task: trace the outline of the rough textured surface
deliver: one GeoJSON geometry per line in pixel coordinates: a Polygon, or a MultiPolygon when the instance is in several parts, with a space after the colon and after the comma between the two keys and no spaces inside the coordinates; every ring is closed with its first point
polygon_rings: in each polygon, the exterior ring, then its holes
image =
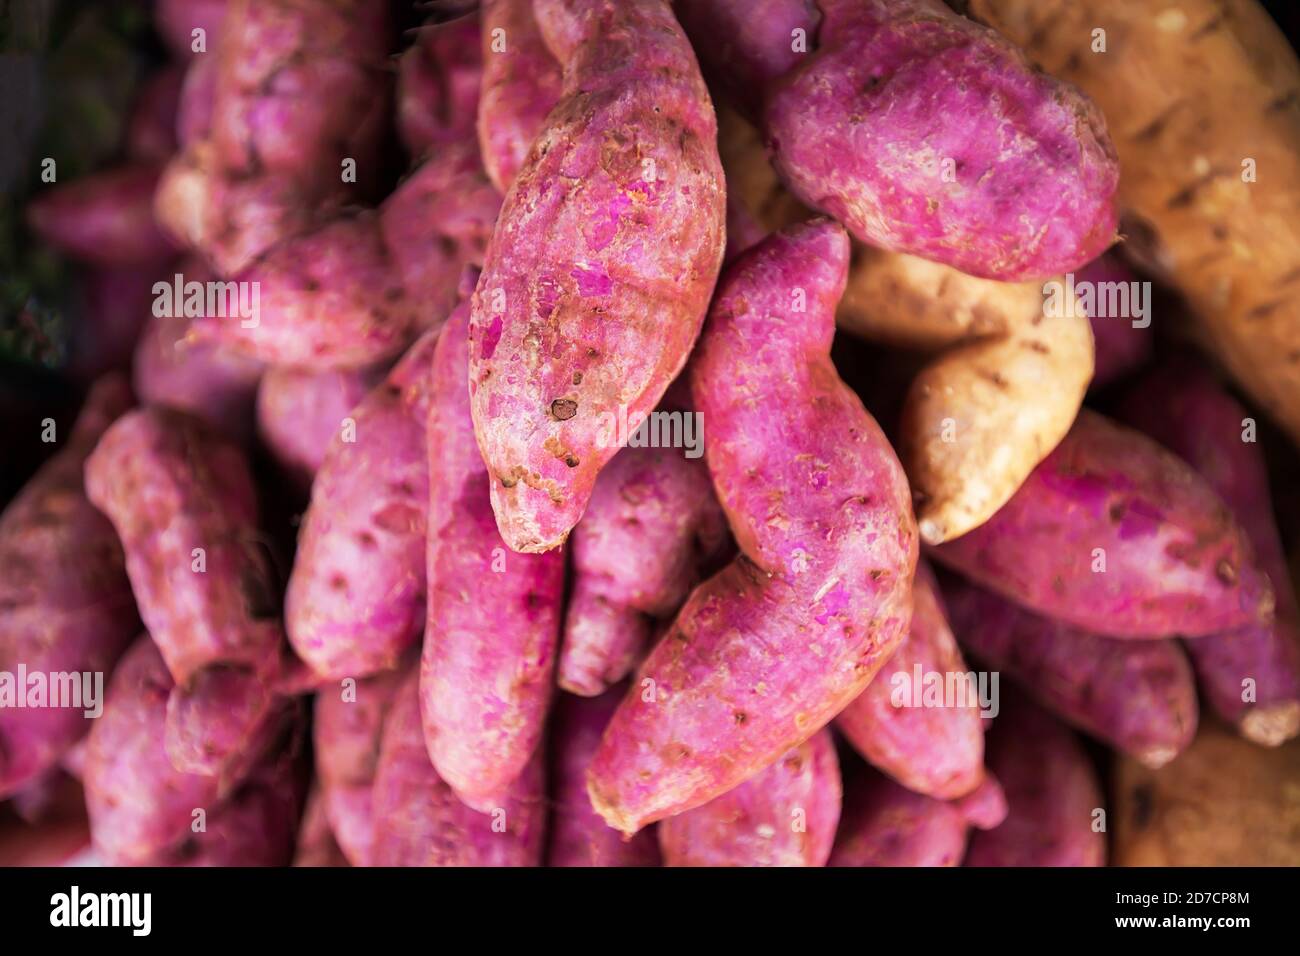
{"type": "Polygon", "coordinates": [[[415,343],[388,376],[352,413],[353,427],[339,430],[333,439],[312,488],[312,501],[303,520],[298,550],[285,598],[285,619],[290,642],[300,658],[321,678],[359,677],[392,668],[422,632],[425,588],[424,552],[429,488],[425,446],[425,422],[429,406],[429,368],[438,334],[430,332],[415,343]]]}
{"type": "Polygon", "coordinates": [[[533,13],[533,0],[484,0],[482,11],[483,85],[477,120],[477,129],[484,165],[493,184],[503,195],[513,182],[548,115],[561,96],[561,68],[546,46],[533,13]]]}
{"type": "Polygon", "coordinates": [[[942,799],[958,798],[976,789],[983,780],[984,720],[980,715],[980,704],[972,683],[970,699],[958,707],[955,701],[942,700],[943,706],[923,706],[922,679],[934,673],[947,683],[949,675],[969,673],[947,619],[941,595],[930,568],[920,563],[913,584],[913,609],[908,636],[864,691],[836,719],[836,727],[870,763],[910,789],[942,799]]]}
{"type": "Polygon", "coordinates": [[[322,687],[314,698],[313,749],[325,813],[341,851],[352,865],[363,866],[369,863],[373,844],[374,824],[371,801],[385,719],[397,689],[412,668],[400,667],[351,684],[322,687]]]}
{"type": "Polygon", "coordinates": [[[1190,360],[1171,360],[1145,377],[1125,396],[1122,413],[1125,419],[1187,460],[1225,501],[1251,541],[1260,564],[1273,585],[1276,612],[1272,624],[1260,624],[1187,642],[1187,649],[1208,702],[1221,717],[1237,725],[1249,740],[1274,746],[1300,733],[1300,614],[1274,516],[1266,466],[1259,445],[1244,439],[1255,436],[1250,414],[1213,380],[1205,368],[1190,360]],[[1248,680],[1253,699],[1245,701],[1248,680]]]}
{"type": "Polygon", "coordinates": [[[363,367],[389,358],[401,351],[415,327],[420,305],[404,288],[401,274],[384,244],[378,219],[369,212],[339,217],[319,229],[283,242],[236,277],[236,281],[258,290],[258,314],[253,317],[204,315],[193,324],[191,339],[219,343],[268,363],[297,365],[319,369],[363,367]]]}
{"type": "Polygon", "coordinates": [[[1124,641],[1095,635],[1016,607],[992,594],[952,580],[946,588],[954,628],[961,636],[961,643],[978,661],[1019,683],[1025,692],[1062,719],[1152,766],[1162,766],[1188,746],[1196,732],[1198,712],[1195,681],[1186,657],[1176,640],[1124,641]]]}
{"type": "Polygon", "coordinates": [[[1115,774],[1116,809],[1114,815],[1113,861],[1120,866],[1251,866],[1300,867],[1300,742],[1293,740],[1269,751],[1242,740],[1218,722],[1207,721],[1192,746],[1170,765],[1155,771],[1129,759],[1119,759],[1115,774]]]}
{"type": "Polygon", "coordinates": [[[825,728],[782,756],[772,765],[730,791],[701,806],[668,818],[659,824],[658,835],[666,866],[825,866],[830,855],[841,810],[841,781],[833,738],[825,728]]]}
{"type": "Polygon", "coordinates": [[[489,475],[475,443],[465,380],[469,311],[465,302],[449,318],[434,356],[428,417],[428,458],[429,484],[427,548],[428,610],[420,678],[420,696],[427,750],[439,775],[465,803],[485,811],[498,804],[538,748],[552,695],[564,580],[564,559],[561,551],[538,555],[514,554],[499,535],[489,499],[489,475]]]}
{"type": "Polygon", "coordinates": [[[622,697],[624,688],[614,688],[597,697],[583,698],[563,693],[557,698],[549,732],[551,811],[546,862],[550,867],[598,867],[657,866],[660,862],[660,852],[654,828],[647,828],[628,839],[618,831],[608,826],[592,807],[586,789],[586,772],[608,722],[622,697]]]}
{"type": "Polygon", "coordinates": [[[693,396],[709,427],[706,460],[743,556],[697,588],[644,665],[607,731],[588,777],[593,804],[610,824],[630,833],[657,819],[701,805],[744,781],[813,734],[861,692],[906,634],[918,543],[905,477],[884,436],[853,393],[838,378],[829,359],[835,303],[843,289],[849,245],[843,230],[824,220],[778,234],[741,257],[726,275],[690,372],[693,396]]]}
{"type": "Polygon", "coordinates": [[[933,549],[933,557],[984,586],[1034,610],[1096,633],[1119,637],[1147,637],[1167,634],[1202,635],[1268,620],[1273,608],[1272,589],[1256,562],[1246,536],[1211,489],[1186,464],[1144,436],[1084,408],[1070,432],[995,516],[968,534],[933,549]]]}
{"type": "MultiPolygon", "coordinates": [[[[955,538],[986,522],[1013,496],[1036,466],[1062,441],[1074,423],[1093,373],[1093,336],[1085,314],[1045,316],[1041,294],[1032,313],[1015,315],[1006,335],[960,344],[932,361],[915,377],[907,393],[902,414],[900,452],[912,484],[921,536],[930,545],[955,538]]],[[[1012,297],[1022,287],[1007,286],[1012,297]]]]}
{"type": "Polygon", "coordinates": [[[375,835],[372,862],[378,866],[536,866],[541,864],[545,825],[543,755],[538,752],[502,802],[488,813],[479,813],[460,802],[430,764],[422,732],[417,675],[413,673],[397,690],[385,724],[373,796],[375,835]]]}
{"type": "Polygon", "coordinates": [[[586,507],[597,473],[619,449],[605,434],[608,418],[624,412],[632,429],[644,419],[682,368],[702,322],[724,251],[725,204],[714,113],[691,49],[664,0],[545,0],[534,7],[548,47],[564,67],[564,92],[506,198],[472,303],[470,379],[476,436],[492,478],[492,502],[504,539],[516,551],[544,551],[561,544],[586,507]]]}
{"type": "Polygon", "coordinates": [[[989,738],[988,765],[1004,788],[1009,809],[1006,820],[997,828],[973,833],[964,866],[1034,867],[1061,866],[1103,866],[1106,858],[1106,834],[1094,830],[1096,810],[1105,810],[1097,774],[1075,736],[1054,718],[1023,699],[1009,700],[1006,694],[1001,714],[989,738]]]}
{"type": "Polygon", "coordinates": [[[153,197],[159,174],[158,166],[142,164],[121,167],[83,177],[66,184],[53,185],[31,199],[26,207],[27,224],[38,237],[66,254],[83,261],[99,265],[122,266],[163,262],[175,253],[176,248],[154,222],[153,197]]]}
{"type": "MultiPolygon", "coordinates": [[[[101,380],[92,390],[70,435],[59,443],[60,450],[30,480],[0,516],[0,670],[16,681],[20,665],[30,674],[88,673],[106,674],[138,631],[138,619],[125,569],[122,549],[108,521],[90,504],[83,489],[82,464],[105,429],[129,407],[130,397],[124,380],[114,377],[101,380]]],[[[13,795],[55,765],[95,722],[84,715],[92,708],[88,700],[85,707],[0,706],[0,799],[13,795]]],[[[29,688],[20,685],[17,692],[25,695],[29,688]]]]}
{"type": "Polygon", "coordinates": [[[345,421],[381,378],[380,369],[370,368],[319,371],[288,366],[270,368],[260,382],[256,399],[257,428],[259,437],[298,490],[310,490],[314,476],[321,466],[332,441],[343,429],[345,421]]]}
{"type": "Polygon", "coordinates": [[[258,537],[256,492],[243,452],[197,420],[170,410],[154,408],[133,411],[121,418],[106,432],[85,465],[87,497],[111,520],[125,549],[127,570],[142,618],[178,684],[185,686],[202,667],[220,663],[243,665],[260,672],[273,664],[282,636],[268,556],[258,537]]]}
{"type": "Polygon", "coordinates": [[[1018,49],[994,32],[954,14],[937,0],[816,0],[823,15],[815,49],[798,67],[768,87],[763,126],[778,170],[799,199],[841,220],[859,239],[883,248],[923,256],[977,275],[1009,281],[1054,275],[1082,265],[1106,250],[1116,236],[1117,161],[1100,110],[1073,87],[1033,70],[1018,49]]]}
{"type": "Polygon", "coordinates": [[[472,138],[443,144],[405,180],[380,207],[379,222],[382,237],[414,314],[413,321],[419,330],[441,326],[458,299],[458,284],[467,266],[480,267],[500,208],[500,198],[487,179],[472,138]]]}
{"type": "Polygon", "coordinates": [[[244,668],[230,667],[218,664],[196,672],[188,687],[174,689],[169,698],[164,733],[164,745],[169,759],[178,770],[218,777],[223,780],[242,779],[254,762],[266,753],[282,734],[286,719],[291,713],[290,703],[276,695],[270,681],[262,675],[244,668]]]}
{"type": "Polygon", "coordinates": [[[1045,69],[1084,88],[1106,113],[1122,166],[1120,199],[1129,219],[1130,248],[1183,292],[1195,313],[1208,350],[1232,372],[1242,387],[1287,429],[1293,440],[1300,440],[1300,358],[1295,330],[1300,323],[1300,192],[1287,186],[1300,180],[1300,103],[1293,94],[1300,79],[1300,61],[1282,33],[1257,0],[1177,0],[1162,17],[1126,0],[970,0],[971,13],[1000,30],[1045,69]],[[1090,54],[1091,30],[1105,23],[1110,51],[1102,57],[1090,54]],[[1245,160],[1252,160],[1258,181],[1246,181],[1245,160]]]}
{"type": "Polygon", "coordinates": [[[599,694],[625,678],[646,652],[654,619],[674,615],[698,579],[700,568],[724,548],[729,539],[725,517],[715,497],[703,459],[686,459],[681,448],[625,448],[598,477],[586,514],[572,536],[574,580],[566,614],[558,677],[560,687],[585,697],[599,694]]]}
{"type": "Polygon", "coordinates": [[[417,158],[451,143],[461,142],[474,136],[484,65],[479,47],[480,19],[476,12],[442,23],[425,25],[419,28],[411,45],[400,58],[396,96],[396,125],[404,146],[410,155],[417,158]]]}
{"type": "Polygon", "coordinates": [[[914,792],[877,773],[864,772],[846,777],[843,813],[828,866],[836,867],[954,867],[960,864],[966,848],[968,825],[959,808],[954,804],[914,792]]]}

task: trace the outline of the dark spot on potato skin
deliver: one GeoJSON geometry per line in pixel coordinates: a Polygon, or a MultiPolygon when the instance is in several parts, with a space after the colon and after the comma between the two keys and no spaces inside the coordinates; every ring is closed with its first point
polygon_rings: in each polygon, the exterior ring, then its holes
{"type": "Polygon", "coordinates": [[[1235,566],[1227,559],[1225,558],[1218,561],[1215,568],[1215,575],[1223,583],[1231,586],[1236,584],[1238,580],[1237,572],[1235,566]]]}
{"type": "Polygon", "coordinates": [[[1132,791],[1133,805],[1133,825],[1140,829],[1145,829],[1151,822],[1154,805],[1153,795],[1149,785],[1144,784],[1137,787],[1132,791]]]}
{"type": "Polygon", "coordinates": [[[573,418],[577,412],[578,404],[575,400],[569,399],[554,399],[550,406],[550,413],[556,420],[565,421],[573,418]]]}

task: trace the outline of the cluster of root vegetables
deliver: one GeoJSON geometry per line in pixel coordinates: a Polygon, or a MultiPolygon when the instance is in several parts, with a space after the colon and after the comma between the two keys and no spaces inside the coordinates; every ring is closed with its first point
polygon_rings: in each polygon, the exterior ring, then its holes
{"type": "Polygon", "coordinates": [[[1292,473],[1300,430],[1300,65],[1255,0],[1081,0],[764,0],[505,0],[433,5],[427,24],[399,32],[393,5],[357,0],[156,0],[153,21],[172,58],[142,87],[119,164],[83,178],[41,186],[26,207],[27,227],[101,290],[83,321],[129,333],[120,365],[89,384],[80,414],[0,518],[0,673],[106,675],[102,714],[0,696],[0,861],[138,865],[807,866],[1297,863],[1300,853],[1300,619],[1269,486],[1292,473]],[[258,290],[255,316],[156,307],[172,281],[258,290]],[[1154,314],[1048,307],[1049,288],[1141,289],[1155,283],[1154,314]],[[700,422],[699,449],[611,440],[609,423],[700,422]],[[410,165],[390,191],[384,170],[410,165]]]}

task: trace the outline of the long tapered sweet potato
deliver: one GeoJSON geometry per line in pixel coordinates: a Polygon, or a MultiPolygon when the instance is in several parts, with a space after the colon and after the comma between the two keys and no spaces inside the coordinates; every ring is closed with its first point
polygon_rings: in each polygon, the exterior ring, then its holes
{"type": "Polygon", "coordinates": [[[0,669],[9,684],[0,694],[0,800],[17,792],[54,766],[94,724],[89,715],[105,705],[102,694],[107,673],[138,631],[138,618],[124,566],[123,553],[111,526],[86,498],[82,466],[100,436],[130,404],[129,390],[121,377],[107,377],[93,386],[71,435],[61,443],[61,450],[37,472],[0,516],[0,669]],[[51,696],[61,690],[75,690],[82,703],[51,696]],[[33,698],[35,681],[47,688],[40,699],[33,698]]]}
{"type": "Polygon", "coordinates": [[[986,665],[1005,673],[1043,706],[1066,721],[1151,766],[1162,766],[1188,746],[1195,734],[1198,714],[1195,682],[1185,654],[1174,640],[1127,641],[1098,636],[1019,608],[986,591],[952,579],[945,588],[954,627],[965,649],[986,665]]]}
{"type": "Polygon", "coordinates": [[[598,694],[625,678],[643,655],[652,629],[652,619],[674,614],[698,579],[700,564],[720,551],[728,537],[725,518],[715,497],[704,462],[685,458],[680,448],[626,448],[616,456],[598,478],[586,513],[572,536],[574,582],[565,617],[558,681],[564,689],[586,696],[598,694]]]}
{"type": "Polygon", "coordinates": [[[777,3],[763,26],[733,27],[735,21],[757,24],[752,4],[726,0],[685,0],[684,22],[693,28],[697,49],[714,70],[744,90],[741,100],[756,106],[775,165],[800,200],[841,220],[858,239],[878,247],[933,259],[975,275],[1012,280],[1051,276],[1085,264],[1111,244],[1116,234],[1115,195],[1118,166],[1100,111],[1076,89],[1033,70],[1019,50],[994,32],[954,14],[938,0],[815,0],[815,12],[805,3],[777,3]]]}
{"type": "Polygon", "coordinates": [[[1074,734],[1049,715],[1024,699],[1006,700],[990,734],[988,763],[1005,791],[1009,814],[998,827],[973,833],[963,865],[981,867],[1103,866],[1106,856],[1103,795],[1094,769],[1074,734]]]}
{"type": "Polygon", "coordinates": [[[561,96],[561,69],[544,42],[533,11],[533,0],[484,0],[482,16],[482,92],[477,120],[479,143],[489,178],[503,195],[513,182],[546,118],[561,96]]]}
{"type": "Polygon", "coordinates": [[[26,208],[27,223],[39,237],[71,256],[97,265],[122,266],[165,262],[178,250],[154,222],[153,197],[160,173],[157,166],[141,163],[101,172],[57,186],[33,198],[26,208]]]}
{"type": "Polygon", "coordinates": [[[1257,624],[1187,642],[1187,649],[1209,703],[1221,717],[1237,725],[1245,736],[1258,743],[1274,746],[1300,733],[1300,615],[1276,524],[1264,459],[1253,439],[1255,425],[1246,410],[1214,382],[1207,370],[1192,361],[1174,359],[1147,375],[1125,396],[1122,412],[1125,419],[1187,460],[1222,497],[1248,535],[1260,563],[1273,585],[1276,613],[1271,624],[1257,624]]]}
{"type": "Polygon", "coordinates": [[[532,555],[509,552],[497,528],[489,496],[490,476],[475,444],[465,379],[469,315],[469,303],[462,303],[447,322],[434,354],[428,408],[428,458],[427,613],[419,691],[427,749],[438,774],[463,802],[481,810],[497,805],[538,749],[553,691],[553,670],[558,648],[564,569],[563,552],[532,555]]]}
{"type": "Polygon", "coordinates": [[[152,408],[129,412],[108,429],[85,464],[87,497],[111,520],[125,549],[127,571],[144,622],[178,684],[186,687],[201,668],[217,664],[238,665],[262,674],[274,668],[282,637],[268,559],[257,535],[257,497],[248,465],[240,449],[192,417],[166,409],[152,408]]]}
{"type": "Polygon", "coordinates": [[[1273,605],[1272,590],[1244,533],[1209,486],[1183,462],[1146,437],[1085,408],[1062,443],[1038,466],[1008,503],[983,525],[932,550],[933,557],[982,585],[1036,611],[1099,634],[1120,637],[1151,637],[1174,633],[1201,635],[1269,620],[1273,605]]]}
{"type": "Polygon", "coordinates": [[[829,359],[835,303],[844,287],[849,242],[842,229],[824,220],[781,232],[743,255],[727,272],[690,371],[694,401],[708,423],[707,464],[743,556],[697,588],[639,672],[631,690],[611,722],[588,776],[593,805],[612,825],[631,833],[652,821],[701,805],[750,778],[816,732],[860,693],[906,634],[918,541],[905,478],[885,438],[853,393],[839,380],[829,359]]]}
{"type": "Polygon", "coordinates": [[[658,835],[666,866],[825,866],[830,855],[841,810],[841,782],[833,738],[828,730],[823,729],[760,773],[708,803],[668,818],[659,824],[658,835]]]}
{"type": "Polygon", "coordinates": [[[421,724],[418,677],[413,671],[397,690],[385,723],[372,800],[375,825],[372,863],[378,866],[539,866],[542,859],[545,823],[543,756],[539,750],[500,804],[483,814],[460,802],[446,783],[440,779],[429,760],[421,724]]]}
{"type": "Polygon", "coordinates": [[[314,701],[313,748],[325,813],[341,851],[352,865],[365,866],[370,860],[374,834],[374,820],[371,800],[384,724],[397,688],[412,669],[407,665],[368,678],[319,689],[314,701]]]}
{"type": "Polygon", "coordinates": [[[1293,93],[1300,81],[1300,61],[1283,32],[1258,0],[1181,0],[1156,11],[1124,0],[969,0],[970,12],[1020,45],[1040,67],[1083,88],[1105,112],[1121,164],[1119,200],[1125,212],[1129,248],[1183,293],[1208,352],[1232,372],[1237,382],[1285,427],[1293,440],[1300,440],[1300,357],[1295,330],[1300,322],[1300,192],[1286,187],[1300,178],[1300,105],[1293,93]],[[1100,38],[1106,52],[1093,52],[1100,38]]]}
{"type": "Polygon", "coordinates": [[[614,687],[597,697],[585,698],[563,693],[556,699],[549,737],[551,800],[552,804],[546,861],[550,867],[658,866],[661,858],[654,828],[647,828],[628,839],[608,825],[592,808],[586,789],[586,772],[606,726],[623,695],[624,688],[614,687]]]}
{"type": "Polygon", "coordinates": [[[942,799],[958,798],[976,789],[984,779],[984,728],[975,676],[967,667],[950,627],[933,573],[921,562],[913,582],[913,608],[908,636],[866,689],[836,717],[836,726],[869,763],[910,789],[942,799]],[[960,688],[961,700],[940,699],[937,706],[926,700],[922,688],[933,674],[943,687],[960,688]]]}
{"type": "Polygon", "coordinates": [[[424,554],[429,487],[425,448],[425,424],[429,400],[429,366],[438,334],[430,332],[415,343],[383,382],[359,405],[335,435],[314,482],[285,599],[286,629],[294,650],[319,678],[363,677],[393,667],[422,631],[425,587],[424,554]]]}
{"type": "Polygon", "coordinates": [[[597,474],[619,449],[608,437],[608,421],[623,415],[634,429],[654,407],[683,366],[703,319],[724,251],[725,205],[714,114],[693,54],[665,0],[547,0],[534,6],[547,46],[564,67],[564,92],[505,200],[473,300],[469,377],[476,435],[492,479],[492,502],[504,539],[516,551],[544,551],[562,544],[587,504],[597,474]]]}

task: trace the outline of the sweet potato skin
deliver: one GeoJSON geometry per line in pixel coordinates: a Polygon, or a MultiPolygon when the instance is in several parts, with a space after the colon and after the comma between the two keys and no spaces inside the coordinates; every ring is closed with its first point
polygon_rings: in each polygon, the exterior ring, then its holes
{"type": "Polygon", "coordinates": [[[728,537],[725,518],[714,494],[703,461],[685,458],[680,448],[624,448],[599,475],[586,514],[572,536],[574,583],[566,614],[557,680],[562,688],[584,696],[595,696],[626,677],[642,656],[652,628],[651,618],[663,618],[674,614],[696,582],[699,566],[720,551],[728,537]]]}
{"type": "Polygon", "coordinates": [[[614,687],[597,697],[584,698],[569,694],[558,694],[551,723],[549,750],[552,810],[550,820],[546,864],[551,867],[619,867],[660,865],[661,856],[654,828],[647,828],[628,839],[607,824],[592,808],[586,789],[586,772],[605,729],[626,688],[614,687]]]}
{"type": "Polygon", "coordinates": [[[305,492],[322,465],[333,438],[340,433],[351,413],[381,379],[378,367],[317,371],[289,366],[268,369],[258,388],[256,402],[257,429],[260,438],[297,489],[305,492]]]}
{"type": "Polygon", "coordinates": [[[1100,637],[1019,608],[990,593],[952,579],[945,590],[956,629],[965,648],[986,665],[1008,675],[1043,706],[1062,719],[1151,766],[1162,766],[1187,747],[1196,733],[1198,714],[1196,688],[1191,668],[1180,646],[1173,640],[1126,641],[1100,637]]]}
{"type": "MultiPolygon", "coordinates": [[[[82,475],[83,463],[101,434],[131,403],[125,380],[113,375],[100,380],[91,391],[75,426],[56,456],[43,465],[0,516],[0,670],[16,677],[20,665],[32,673],[107,673],[138,631],[138,618],[126,574],[122,549],[109,523],[86,498],[82,475]]],[[[51,769],[94,723],[83,715],[87,708],[0,706],[0,800],[11,796],[51,769]]]]}
{"type": "Polygon", "coordinates": [[[393,667],[421,633],[425,591],[424,555],[429,486],[425,449],[425,422],[429,399],[428,369],[438,334],[430,332],[415,343],[389,375],[351,414],[355,428],[335,434],[312,488],[312,500],[303,521],[298,550],[286,593],[285,618],[290,643],[300,658],[321,678],[360,677],[393,667]]]}
{"type": "Polygon", "coordinates": [[[724,250],[725,202],[714,115],[693,54],[665,0],[549,0],[534,6],[547,45],[565,66],[564,92],[506,198],[473,299],[470,360],[470,385],[477,440],[492,477],[492,502],[504,539],[515,551],[545,551],[562,544],[587,504],[597,474],[618,449],[606,434],[608,419],[624,410],[631,429],[640,424],[682,368],[702,323],[724,250]]]}
{"type": "Polygon", "coordinates": [[[666,866],[825,866],[832,848],[841,809],[841,779],[832,736],[824,728],[802,744],[783,755],[775,763],[728,792],[703,805],[661,821],[657,834],[666,866]]]}
{"type": "Polygon", "coordinates": [[[1105,808],[1100,785],[1089,759],[1070,730],[1026,700],[1006,701],[989,738],[988,765],[1004,788],[1010,810],[1001,826],[972,834],[963,865],[979,867],[1072,866],[1103,866],[1106,858],[1106,833],[1094,830],[1094,811],[1105,808]]]}
{"type": "Polygon", "coordinates": [[[33,198],[26,207],[27,224],[38,236],[61,251],[81,261],[104,266],[126,266],[166,262],[178,249],[155,224],[153,212],[154,191],[159,178],[159,167],[151,164],[134,164],[97,173],[55,186],[33,198]]]}
{"type": "Polygon", "coordinates": [[[427,551],[428,599],[419,693],[427,750],[440,778],[469,806],[485,811],[498,804],[538,748],[553,691],[553,673],[558,646],[565,563],[562,551],[534,555],[510,553],[499,534],[489,498],[490,479],[474,440],[465,375],[469,317],[468,303],[463,303],[447,322],[433,359],[427,445],[429,482],[427,551]]]}
{"type": "Polygon", "coordinates": [[[1142,638],[1173,633],[1196,636],[1267,620],[1272,612],[1272,590],[1243,532],[1211,489],[1186,464],[1140,434],[1084,408],[1063,442],[1037,467],[1013,497],[988,522],[961,537],[932,549],[934,558],[984,586],[1038,612],[1105,636],[1142,638]]]}
{"type": "MultiPolygon", "coordinates": [[[[212,51],[219,36],[223,18],[229,4],[228,0],[154,0],[154,25],[173,56],[185,59],[194,56],[192,31],[199,28],[205,30],[207,51],[212,51]]],[[[204,59],[201,54],[196,61],[204,59]]]]}
{"type": "Polygon", "coordinates": [[[614,826],[630,833],[655,820],[701,805],[739,784],[815,733],[859,694],[906,634],[918,543],[905,477],[878,427],[835,373],[828,358],[835,302],[844,286],[848,241],[841,228],[821,220],[780,233],[740,257],[725,277],[691,369],[693,399],[709,425],[706,460],[742,556],[697,589],[640,670],[632,689],[609,726],[588,776],[593,805],[614,826]]]}
{"type": "Polygon", "coordinates": [[[910,626],[906,638],[864,691],[840,713],[834,724],[869,763],[910,789],[944,800],[970,794],[983,780],[984,728],[977,699],[964,706],[929,707],[912,700],[912,706],[896,706],[895,680],[911,681],[914,671],[944,675],[969,672],[950,627],[934,575],[924,562],[918,564],[912,588],[913,606],[910,626]]]}
{"type": "Polygon", "coordinates": [[[968,828],[966,820],[956,805],[909,790],[881,774],[864,772],[846,779],[843,814],[828,865],[832,867],[954,867],[960,864],[966,848],[968,828]]]}
{"type": "Polygon", "coordinates": [[[267,555],[257,539],[257,499],[248,465],[241,450],[196,419],[171,410],[150,407],[125,414],[104,434],[85,465],[87,497],[109,518],[124,546],[127,571],[144,623],[160,649],[176,682],[184,687],[202,667],[220,663],[242,665],[259,672],[273,660],[282,641],[267,555]]]}
{"type": "Polygon", "coordinates": [[[358,681],[350,688],[327,686],[320,689],[314,700],[313,747],[325,814],[342,853],[353,866],[368,865],[373,848],[374,822],[371,802],[384,724],[396,692],[412,667],[403,666],[358,681]]]}
{"type": "Polygon", "coordinates": [[[499,192],[506,193],[523,165],[532,144],[561,95],[561,68],[545,44],[533,12],[533,0],[485,0],[482,9],[482,46],[483,78],[476,125],[483,161],[490,179],[499,192]]]}
{"type": "Polygon", "coordinates": [[[1271,747],[1300,733],[1300,614],[1274,517],[1266,465],[1257,445],[1245,440],[1250,416],[1198,363],[1184,357],[1173,359],[1149,373],[1126,394],[1120,411],[1124,419],[1176,453],[1192,465],[1224,500],[1249,537],[1259,561],[1273,587],[1276,614],[1271,624],[1253,624],[1241,629],[1188,641],[1186,646],[1208,702],[1220,716],[1238,726],[1245,737],[1271,747]],[[1254,701],[1243,701],[1244,679],[1254,680],[1254,701]]]}
{"type": "Polygon", "coordinates": [[[1118,164],[1100,110],[1076,89],[1033,70],[1019,50],[996,33],[952,13],[937,0],[817,0],[823,15],[815,52],[770,87],[764,110],[765,130],[779,172],[800,200],[843,221],[856,237],[875,246],[930,258],[977,276],[1013,281],[1051,276],[1078,267],[1099,255],[1115,240],[1118,164]]]}
{"type": "Polygon", "coordinates": [[[372,861],[375,866],[539,866],[543,850],[545,825],[543,756],[538,752],[501,803],[489,813],[479,813],[460,802],[430,763],[421,726],[418,675],[413,673],[397,690],[385,724],[373,796],[375,835],[372,861]]]}
{"type": "Polygon", "coordinates": [[[480,17],[477,11],[443,23],[421,26],[411,46],[400,58],[397,87],[396,122],[399,135],[410,156],[419,157],[445,145],[463,141],[474,136],[484,65],[479,45],[480,17]]]}
{"type": "MultiPolygon", "coordinates": [[[[1092,381],[1092,388],[1101,388],[1123,378],[1146,362],[1152,350],[1154,338],[1150,328],[1135,326],[1132,316],[1111,316],[1089,315],[1095,346],[1095,369],[1092,381]]],[[[1095,287],[1107,283],[1130,283],[1138,281],[1137,277],[1112,250],[1080,269],[1076,278],[1078,282],[1093,283],[1095,287]]]]}

